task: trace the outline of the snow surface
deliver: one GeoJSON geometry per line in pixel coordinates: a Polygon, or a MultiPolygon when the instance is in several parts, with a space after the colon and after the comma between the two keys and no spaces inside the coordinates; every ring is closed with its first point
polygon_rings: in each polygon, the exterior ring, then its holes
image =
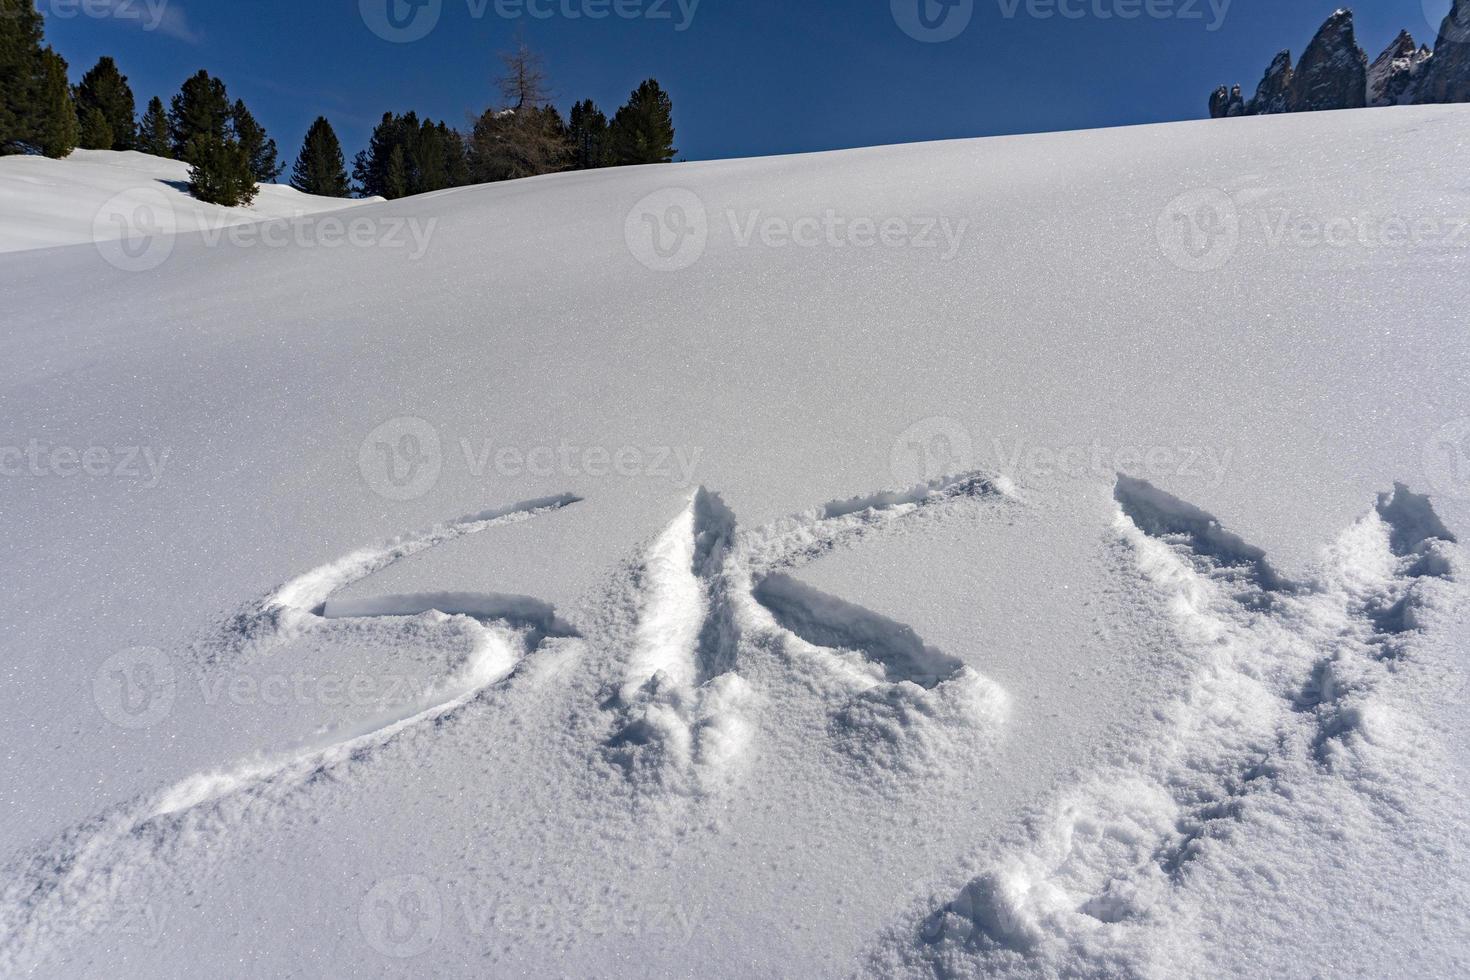
{"type": "Polygon", "coordinates": [[[120,206],[159,202],[167,208],[169,231],[190,232],[343,209],[371,202],[306,195],[286,185],[263,184],[250,207],[226,208],[197,201],[187,193],[189,166],[184,163],[136,152],[76,150],[64,161],[35,156],[0,156],[0,253],[125,238],[126,230],[108,219],[120,206]]]}
{"type": "MultiPolygon", "coordinates": [[[[427,234],[427,247],[323,246],[311,217],[279,245],[181,233],[154,267],[133,271],[93,244],[0,256],[7,370],[0,384],[0,512],[8,539],[0,600],[0,975],[190,975],[943,976],[1457,976],[1470,971],[1466,802],[1470,611],[1463,540],[1470,526],[1467,308],[1470,194],[1461,174],[1470,110],[1430,107],[1268,117],[565,175],[359,206],[352,217],[427,234]],[[937,244],[784,244],[778,229],[830,213],[846,222],[932,224],[937,244]],[[644,249],[645,217],[669,233],[693,220],[702,254],[644,249]],[[1324,244],[1310,222],[1354,229],[1324,244]],[[1391,218],[1425,233],[1390,242],[1391,218]]],[[[96,198],[118,187],[86,158],[43,165],[96,198]]],[[[18,213],[11,161],[0,161],[0,217],[18,213]]]]}

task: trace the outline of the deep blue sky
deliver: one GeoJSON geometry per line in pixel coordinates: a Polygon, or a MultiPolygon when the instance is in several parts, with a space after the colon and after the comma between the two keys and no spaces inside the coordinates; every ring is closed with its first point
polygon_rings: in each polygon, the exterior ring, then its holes
{"type": "MultiPolygon", "coordinates": [[[[167,101],[185,77],[202,67],[225,79],[232,96],[243,97],[277,141],[287,163],[294,158],[309,122],[325,113],[337,128],[350,160],[384,110],[414,110],[458,125],[493,101],[496,52],[510,46],[519,28],[545,58],[561,106],[591,96],[610,114],[642,78],[655,75],[674,97],[680,154],[686,159],[710,159],[946,138],[1097,127],[1202,117],[1213,85],[1236,80],[1252,90],[1274,52],[1286,46],[1298,54],[1334,6],[1334,0],[1231,0],[1219,30],[1208,31],[1221,0],[973,0],[973,18],[960,36],[942,43],[920,43],[899,29],[892,5],[920,0],[699,0],[688,29],[679,32],[680,0],[667,0],[668,18],[569,19],[559,12],[623,2],[640,11],[665,0],[443,0],[436,27],[420,41],[391,44],[370,31],[359,5],[387,0],[40,0],[49,39],[70,62],[74,82],[102,53],[115,56],[138,96],[139,110],[156,93],[167,101]],[[1099,19],[1091,10],[1117,11],[1129,5],[1194,6],[1202,18],[1099,19]],[[1070,3],[1087,14],[1078,20],[1032,17],[1027,4],[1070,3]],[[497,13],[496,3],[544,3],[554,16],[508,18],[497,13]]],[[[1402,27],[1433,44],[1428,5],[1436,22],[1451,0],[1358,0],[1359,40],[1373,58],[1402,27]]]]}

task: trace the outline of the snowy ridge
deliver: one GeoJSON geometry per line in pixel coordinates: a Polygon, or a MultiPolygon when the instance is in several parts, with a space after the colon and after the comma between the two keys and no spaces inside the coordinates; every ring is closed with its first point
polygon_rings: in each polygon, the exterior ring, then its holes
{"type": "Polygon", "coordinates": [[[874,963],[881,970],[943,975],[1177,975],[1201,968],[1176,938],[1224,877],[1237,889],[1257,862],[1272,860],[1267,839],[1295,810],[1309,828],[1296,833],[1322,833],[1320,823],[1360,812],[1367,826],[1395,826],[1423,811],[1422,767],[1401,765],[1404,753],[1427,752],[1429,743],[1388,696],[1405,672],[1429,670],[1416,659],[1417,628],[1439,609],[1464,601],[1464,586],[1454,578],[1464,559],[1425,498],[1399,486],[1333,544],[1313,581],[1300,586],[1279,582],[1258,550],[1225,531],[1207,514],[1138,480],[1121,478],[1115,532],[1172,617],[1194,669],[1186,697],[1158,711],[1159,731],[1118,765],[1100,768],[1028,820],[1023,840],[984,859],[986,868],[940,908],[886,936],[874,963]]]}
{"type": "Polygon", "coordinates": [[[108,241],[136,234],[105,219],[113,212],[131,214],[134,207],[158,207],[165,210],[149,219],[151,223],[165,221],[170,232],[187,233],[344,210],[379,202],[381,198],[355,199],[319,197],[302,193],[287,185],[262,184],[255,202],[248,207],[228,208],[197,201],[187,193],[189,164],[133,151],[77,150],[62,161],[32,156],[10,156],[0,159],[0,241],[0,253],[108,241]]]}

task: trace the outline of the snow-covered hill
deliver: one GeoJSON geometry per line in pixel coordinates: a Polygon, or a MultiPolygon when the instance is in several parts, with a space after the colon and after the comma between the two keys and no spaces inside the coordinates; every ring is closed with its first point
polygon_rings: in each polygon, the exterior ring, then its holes
{"type": "Polygon", "coordinates": [[[1470,966],[1465,795],[1470,617],[1463,538],[1470,530],[1469,186],[1461,177],[1470,110],[1429,107],[1260,118],[574,174],[451,191],[290,222],[287,236],[154,238],[123,223],[125,251],[87,246],[0,255],[7,370],[0,384],[0,507],[7,543],[0,600],[0,975],[232,975],[761,976],[918,975],[1463,975],[1470,966]]]}
{"type": "Polygon", "coordinates": [[[249,207],[226,208],[197,201],[188,194],[188,164],[136,152],[77,150],[63,161],[31,156],[0,156],[0,252],[119,240],[143,231],[165,233],[218,232],[259,222],[344,209],[370,202],[308,196],[286,185],[264,184],[249,207]],[[140,209],[147,209],[144,217],[134,217],[140,209]]]}

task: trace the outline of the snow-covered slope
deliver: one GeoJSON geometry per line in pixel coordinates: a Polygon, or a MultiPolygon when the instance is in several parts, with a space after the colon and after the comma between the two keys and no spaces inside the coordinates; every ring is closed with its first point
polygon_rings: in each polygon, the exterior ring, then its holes
{"type": "Polygon", "coordinates": [[[205,961],[238,975],[1459,975],[1470,967],[1465,796],[1470,610],[1462,539],[1470,530],[1469,188],[1459,176],[1470,110],[1438,107],[1298,115],[565,175],[363,206],[358,240],[309,217],[272,243],[185,233],[136,265],[91,246],[0,256],[8,371],[0,385],[0,507],[7,539],[0,635],[0,974],[187,976],[205,961]]]}
{"type": "Polygon", "coordinates": [[[77,150],[63,160],[24,156],[0,156],[0,252],[119,240],[135,233],[128,222],[139,208],[148,208],[147,222],[139,221],[140,229],[176,232],[215,230],[273,219],[289,218],[361,205],[364,201],[310,196],[284,185],[262,185],[254,202],[246,208],[225,208],[196,201],[187,193],[189,165],[137,152],[77,150]]]}

